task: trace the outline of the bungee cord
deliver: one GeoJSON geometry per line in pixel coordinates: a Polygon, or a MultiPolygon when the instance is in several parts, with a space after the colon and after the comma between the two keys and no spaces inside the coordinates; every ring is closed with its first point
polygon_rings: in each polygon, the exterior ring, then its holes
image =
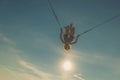
{"type": "Polygon", "coordinates": [[[108,19],[105,21],[99,24],[98,24],[91,28],[79,34],[80,36],[93,30],[96,28],[108,23],[109,22],[120,16],[120,14],[114,16],[109,19],[108,19]]]}
{"type": "Polygon", "coordinates": [[[56,22],[57,22],[59,26],[61,26],[60,22],[56,14],[54,9],[50,0],[48,0],[49,5],[52,11],[54,18],[55,16],[56,22]]]}

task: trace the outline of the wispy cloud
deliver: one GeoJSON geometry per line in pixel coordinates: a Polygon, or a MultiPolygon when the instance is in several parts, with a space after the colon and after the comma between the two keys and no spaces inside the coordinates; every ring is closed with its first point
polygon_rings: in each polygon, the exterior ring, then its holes
{"type": "Polygon", "coordinates": [[[83,74],[76,74],[73,76],[79,80],[85,80],[82,75],[83,74]]]}
{"type": "MultiPolygon", "coordinates": [[[[10,77],[10,79],[15,80],[61,80],[59,76],[51,72],[52,73],[49,73],[45,71],[42,69],[41,70],[41,66],[34,65],[31,63],[26,62],[28,61],[24,61],[22,55],[20,58],[20,54],[23,54],[24,52],[20,50],[9,46],[5,46],[4,48],[0,50],[0,67],[3,66],[4,66],[4,70],[5,74],[4,76],[3,77],[5,78],[1,78],[0,76],[0,79],[8,80],[8,79],[7,77],[4,77],[6,75],[9,75],[8,77],[10,77]]],[[[0,74],[2,74],[3,70],[2,72],[0,74]]],[[[1,68],[0,70],[1,72],[1,68]]]]}
{"type": "Polygon", "coordinates": [[[61,80],[60,77],[54,74],[54,75],[51,73],[49,73],[37,68],[35,65],[29,63],[22,60],[20,60],[18,64],[22,65],[18,67],[20,68],[16,68],[16,69],[13,67],[8,66],[4,65],[0,65],[1,68],[0,71],[2,70],[2,72],[0,72],[1,75],[4,70],[5,73],[6,74],[1,77],[0,75],[0,79],[2,79],[7,80],[9,76],[11,78],[9,79],[18,80],[61,80]],[[6,77],[5,76],[5,75],[10,75],[6,77]],[[4,69],[5,70],[2,69],[3,67],[4,69]]]}
{"type": "MultiPolygon", "coordinates": [[[[1,78],[0,76],[0,79],[8,80],[7,76],[6,79],[4,76],[7,75],[11,76],[10,79],[13,80],[85,80],[84,76],[80,74],[74,74],[74,73],[66,78],[62,77],[65,75],[56,75],[55,73],[51,72],[44,71],[41,66],[33,65],[35,64],[26,61],[25,62],[23,58],[20,58],[19,53],[21,53],[23,52],[14,48],[6,48],[8,49],[4,49],[8,51],[4,51],[3,49],[3,55],[5,55],[0,58],[4,57],[4,58],[0,60],[4,61],[2,60],[9,62],[5,65],[9,65],[9,66],[5,67],[7,66],[4,67],[6,72],[5,75],[1,78]],[[12,67],[11,62],[13,64],[14,62],[15,66],[12,67]],[[8,57],[8,54],[6,55],[4,54],[7,53],[9,52],[10,53],[8,57]],[[8,63],[10,63],[10,65],[9,64],[8,63]],[[18,67],[15,67],[16,66],[18,67]]],[[[120,74],[119,69],[120,64],[119,66],[119,60],[114,60],[106,56],[102,55],[92,55],[85,53],[83,53],[78,51],[74,51],[71,53],[75,58],[73,59],[78,58],[80,59],[78,60],[82,62],[81,63],[87,62],[90,63],[99,64],[103,65],[107,67],[109,66],[109,68],[113,70],[113,73],[117,75],[120,74]],[[77,54],[81,54],[79,55],[77,57],[77,54]]],[[[2,73],[0,70],[0,74],[2,74],[3,70],[2,73]]],[[[2,52],[1,50],[0,52],[2,52]]],[[[77,65],[77,62],[76,63],[77,65]]]]}
{"type": "MultiPolygon", "coordinates": [[[[53,77],[54,76],[49,73],[47,73],[39,69],[33,65],[22,60],[23,61],[20,61],[21,66],[27,69],[32,71],[33,73],[34,74],[38,76],[41,80],[52,80],[53,77]]],[[[26,76],[28,76],[27,73],[26,76]]],[[[33,77],[33,76],[32,75],[32,77],[33,77]]]]}
{"type": "MultiPolygon", "coordinates": [[[[49,73],[43,70],[43,68],[42,70],[40,66],[34,65],[33,64],[23,60],[23,59],[20,58],[15,60],[17,60],[17,66],[19,63],[19,67],[15,69],[15,66],[14,68],[7,66],[2,65],[5,66],[2,68],[4,68],[6,72],[3,77],[0,77],[0,79],[8,80],[8,78],[9,76],[11,80],[85,80],[84,76],[86,75],[83,76],[82,74],[76,74],[72,73],[75,75],[67,76],[70,78],[63,78],[63,75],[57,75],[53,73],[49,73]],[[5,75],[10,75],[7,77],[5,77],[5,75]]],[[[113,73],[117,75],[120,73],[119,71],[119,67],[117,68],[115,67],[120,66],[119,63],[120,62],[116,62],[115,66],[114,64],[113,67],[114,72],[113,73]]],[[[4,74],[2,73],[3,71],[1,72],[0,70],[0,74],[4,74]]],[[[96,59],[95,57],[94,61],[96,59]]],[[[110,66],[113,64],[109,65],[110,66]]],[[[1,67],[0,69],[1,71],[1,67]]],[[[101,57],[100,58],[101,60],[101,57]]]]}
{"type": "Polygon", "coordinates": [[[33,75],[27,73],[23,73],[19,72],[18,75],[24,79],[27,80],[40,80],[40,78],[33,75]]]}
{"type": "Polygon", "coordinates": [[[73,56],[77,59],[82,62],[94,63],[98,63],[99,61],[99,63],[105,61],[108,57],[97,52],[97,54],[95,54],[87,53],[75,50],[72,50],[71,54],[72,52],[72,56],[73,56]]]}
{"type": "Polygon", "coordinates": [[[0,33],[0,39],[1,39],[5,42],[9,44],[15,45],[14,44],[16,43],[13,41],[8,37],[4,34],[2,33],[0,33]]]}

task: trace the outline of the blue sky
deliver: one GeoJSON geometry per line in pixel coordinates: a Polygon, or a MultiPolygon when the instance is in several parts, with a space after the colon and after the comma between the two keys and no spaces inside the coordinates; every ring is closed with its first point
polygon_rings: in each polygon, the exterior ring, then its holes
{"type": "MultiPolygon", "coordinates": [[[[119,80],[120,78],[120,40],[120,16],[110,22],[101,26],[86,34],[80,37],[77,44],[73,45],[71,51],[71,55],[67,55],[63,49],[63,45],[60,41],[59,36],[59,30],[60,26],[57,24],[49,6],[47,0],[0,0],[0,79],[3,80],[119,80]],[[74,66],[73,70],[66,72],[61,67],[62,63],[68,58],[74,66]]],[[[51,0],[52,3],[61,24],[63,28],[72,22],[76,30],[75,35],[76,35],[100,23],[101,23],[115,15],[120,14],[120,0],[51,0]]]]}

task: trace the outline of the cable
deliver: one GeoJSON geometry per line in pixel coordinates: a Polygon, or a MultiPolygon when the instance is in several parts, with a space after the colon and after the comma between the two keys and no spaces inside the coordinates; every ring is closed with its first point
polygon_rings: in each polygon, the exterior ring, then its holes
{"type": "Polygon", "coordinates": [[[82,33],[79,34],[80,36],[86,33],[91,31],[96,28],[101,26],[111,21],[120,16],[120,14],[119,14],[115,16],[114,16],[107,20],[99,24],[98,24],[95,26],[87,30],[82,33]]]}
{"type": "Polygon", "coordinates": [[[52,11],[53,15],[55,18],[59,26],[61,26],[60,22],[56,14],[54,9],[50,0],[48,0],[49,5],[52,11]]]}

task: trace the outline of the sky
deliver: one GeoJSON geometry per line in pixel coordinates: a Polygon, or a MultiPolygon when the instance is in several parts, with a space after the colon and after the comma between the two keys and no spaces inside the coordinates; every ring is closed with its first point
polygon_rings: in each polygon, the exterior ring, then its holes
{"type": "Polygon", "coordinates": [[[75,28],[75,36],[80,33],[86,30],[109,19],[113,16],[120,14],[120,0],[51,0],[52,4],[62,26],[59,26],[56,21],[51,10],[47,0],[0,0],[0,80],[120,80],[120,35],[119,37],[120,31],[120,16],[109,22],[81,36],[76,44],[72,45],[72,47],[69,53],[66,53],[61,42],[59,38],[60,28],[61,27],[64,29],[64,27],[72,23],[75,28]],[[62,66],[66,60],[70,61],[72,68],[70,71],[65,71],[62,66]]]}

